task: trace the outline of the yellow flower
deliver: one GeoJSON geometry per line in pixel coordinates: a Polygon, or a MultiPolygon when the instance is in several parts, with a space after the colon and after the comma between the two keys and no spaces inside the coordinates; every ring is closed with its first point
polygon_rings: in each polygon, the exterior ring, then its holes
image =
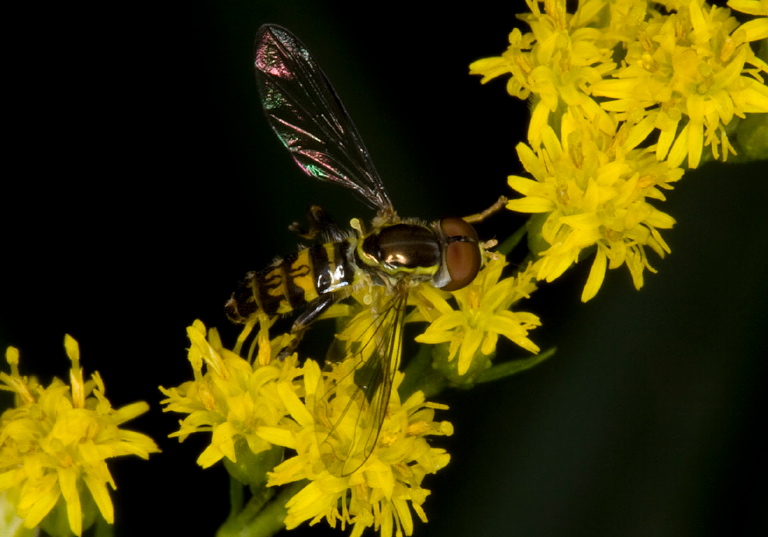
{"type": "Polygon", "coordinates": [[[18,369],[19,353],[14,347],[7,348],[6,359],[11,367],[11,374],[0,372],[0,389],[15,393],[15,407],[5,411],[0,419],[0,492],[6,492],[27,528],[37,527],[58,502],[65,502],[69,525],[73,533],[81,535],[87,506],[93,500],[104,519],[113,524],[113,506],[106,486],[116,487],[105,460],[118,456],[136,455],[147,460],[150,453],[160,452],[155,443],[146,435],[120,428],[122,424],[146,412],[149,407],[143,401],[114,410],[105,396],[104,384],[98,373],[94,373],[89,381],[85,382],[79,363],[79,346],[68,334],[65,338],[65,349],[72,363],[69,386],[57,378],[47,387],[38,384],[36,380],[21,376],[18,369]],[[87,487],[89,494],[82,494],[87,487]]]}
{"type": "Polygon", "coordinates": [[[365,420],[355,405],[364,404],[354,382],[355,358],[343,362],[324,376],[315,362],[308,360],[304,367],[304,402],[292,390],[285,387],[280,391],[292,418],[298,425],[297,429],[274,428],[263,432],[273,443],[296,451],[296,455],[285,460],[268,475],[268,485],[272,487],[303,480],[309,481],[287,504],[286,528],[291,529],[306,521],[314,524],[324,519],[334,528],[338,522],[343,530],[348,524],[353,526],[351,537],[359,537],[366,528],[372,527],[384,537],[410,535],[413,531],[412,510],[424,522],[426,516],[421,506],[430,492],[421,486],[425,476],[447,466],[450,457],[444,450],[431,447],[425,436],[453,434],[450,422],[434,422],[434,410],[447,408],[441,405],[425,402],[421,392],[416,392],[404,402],[400,401],[397,389],[403,377],[402,373],[397,374],[375,447],[369,457],[350,473],[340,472],[339,460],[332,454],[347,453],[349,446],[357,444],[361,431],[359,419],[365,420]],[[330,392],[334,394],[333,400],[322,412],[317,409],[319,401],[329,402],[324,397],[330,392]]]}
{"type": "Polygon", "coordinates": [[[471,64],[469,73],[483,76],[482,83],[509,73],[507,92],[522,100],[534,95],[528,133],[529,144],[536,149],[540,145],[545,125],[557,126],[561,115],[567,110],[572,116],[588,121],[608,135],[622,120],[640,124],[646,118],[659,133],[656,154],[658,160],[668,159],[673,166],[680,166],[687,157],[689,167],[697,167],[701,160],[703,147],[710,146],[713,157],[725,159],[734,151],[727,132],[737,118],[744,118],[747,113],[768,113],[768,90],[763,79],[768,67],[752,50],[749,43],[768,38],[768,21],[766,3],[753,0],[730,0],[729,7],[760,17],[740,24],[731,14],[729,9],[708,5],[704,0],[665,0],[663,12],[644,0],[586,0],[579,2],[573,14],[568,14],[563,0],[545,0],[543,13],[536,0],[526,0],[531,12],[517,16],[531,27],[532,32],[523,34],[515,28],[509,36],[510,46],[501,56],[482,59],[471,64]]]}
{"type": "Polygon", "coordinates": [[[482,83],[508,73],[512,76],[507,83],[508,94],[526,100],[530,94],[535,94],[528,134],[529,142],[535,146],[539,144],[543,127],[550,121],[550,116],[565,106],[608,133],[615,128],[614,121],[591,96],[588,88],[614,70],[616,66],[613,60],[613,46],[616,40],[589,26],[595,23],[604,3],[600,1],[580,2],[576,15],[567,14],[564,0],[545,0],[543,14],[536,0],[526,0],[531,12],[517,16],[531,27],[532,33],[523,34],[515,28],[509,36],[510,46],[501,56],[478,60],[470,65],[470,74],[483,75],[482,83]]]}
{"type": "Polygon", "coordinates": [[[452,293],[458,303],[458,309],[454,311],[439,290],[425,286],[420,292],[432,311],[420,305],[420,311],[431,323],[422,335],[416,337],[416,341],[430,344],[449,343],[448,361],[459,358],[455,366],[458,375],[464,375],[472,368],[474,372],[481,373],[489,364],[487,359],[494,351],[500,334],[528,351],[538,354],[539,348],[528,337],[528,332],[541,324],[537,316],[527,312],[509,311],[510,307],[522,298],[527,298],[536,287],[533,281],[534,274],[530,267],[520,272],[517,276],[500,279],[502,271],[506,264],[504,257],[494,253],[473,282],[466,287],[452,293]]]}
{"type": "Polygon", "coordinates": [[[768,90],[760,74],[768,72],[767,64],[756,57],[750,46],[750,41],[763,38],[768,28],[765,18],[740,25],[727,9],[708,5],[702,0],[665,1],[672,13],[649,12],[650,16],[637,38],[627,42],[624,60],[612,77],[592,84],[591,94],[608,98],[601,106],[620,120],[648,118],[659,132],[656,154],[659,160],[668,159],[673,166],[679,166],[687,156],[689,167],[696,168],[700,162],[703,148],[709,145],[714,158],[726,159],[729,152],[734,153],[726,129],[736,116],[744,118],[747,113],[768,113],[768,90]]]}
{"type": "Polygon", "coordinates": [[[658,230],[672,227],[675,219],[649,205],[646,198],[665,199],[660,189],[667,189],[682,176],[682,170],[657,161],[649,152],[654,149],[633,149],[644,136],[642,128],[640,134],[625,124],[615,137],[605,135],[586,123],[574,121],[567,113],[563,118],[560,138],[549,127],[545,129],[542,148],[534,150],[524,144],[518,144],[517,151],[522,164],[535,179],[509,176],[509,185],[525,197],[508,202],[508,209],[526,213],[546,213],[546,218],[541,226],[541,237],[546,245],[538,253],[541,259],[536,263],[537,279],[552,281],[578,260],[584,249],[597,246],[597,253],[581,300],[586,301],[595,296],[602,283],[606,268],[616,268],[625,263],[630,270],[636,289],[643,287],[643,269],[654,270],[647,261],[644,248],[649,247],[662,257],[670,251],[658,230]]]}
{"type": "MultiPolygon", "coordinates": [[[[237,463],[236,442],[243,439],[254,455],[271,449],[272,444],[260,435],[260,428],[289,424],[286,419],[287,411],[279,394],[280,386],[292,386],[301,373],[295,354],[282,360],[272,360],[282,339],[270,341],[268,335],[269,323],[263,322],[257,338],[259,351],[256,359],[252,362],[223,347],[216,329],[207,330],[198,319],[187,330],[191,343],[188,356],[195,378],[173,389],[159,388],[168,398],[162,401],[166,408],[162,410],[188,414],[180,423],[180,430],[170,435],[182,441],[194,432],[211,432],[211,443],[198,458],[197,463],[206,469],[224,457],[237,463]]],[[[253,327],[250,323],[245,328],[237,347],[236,352],[253,327]]]]}

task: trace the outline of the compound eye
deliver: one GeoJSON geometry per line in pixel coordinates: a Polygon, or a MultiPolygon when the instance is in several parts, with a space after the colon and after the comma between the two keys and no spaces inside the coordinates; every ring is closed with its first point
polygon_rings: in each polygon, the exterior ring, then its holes
{"type": "Polygon", "coordinates": [[[478,236],[472,225],[460,218],[450,217],[441,220],[440,226],[445,236],[447,244],[446,257],[446,264],[451,281],[441,288],[447,291],[453,291],[463,288],[473,281],[479,271],[481,263],[481,255],[478,236]]]}

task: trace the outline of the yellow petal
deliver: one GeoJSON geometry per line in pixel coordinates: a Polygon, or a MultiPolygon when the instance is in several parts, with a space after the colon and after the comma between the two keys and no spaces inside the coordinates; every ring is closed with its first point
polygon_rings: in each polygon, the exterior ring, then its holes
{"type": "Polygon", "coordinates": [[[104,520],[110,524],[114,524],[114,513],[113,504],[106,485],[103,481],[97,480],[86,473],[84,480],[101,513],[104,520]]]}
{"type": "Polygon", "coordinates": [[[43,482],[38,484],[33,494],[26,494],[26,487],[22,489],[22,496],[19,502],[18,509],[20,515],[25,521],[24,523],[25,527],[32,528],[38,526],[44,517],[51,511],[58,501],[61,496],[61,490],[58,485],[55,474],[49,474],[43,482]]]}
{"type": "Polygon", "coordinates": [[[78,471],[71,467],[67,468],[59,467],[57,471],[59,482],[63,497],[66,502],[68,518],[71,530],[77,535],[81,535],[82,531],[82,511],[81,504],[77,488],[77,483],[78,471]]]}
{"type": "Polygon", "coordinates": [[[513,211],[525,213],[541,213],[553,211],[556,207],[554,202],[545,198],[533,197],[528,197],[524,198],[511,200],[507,203],[506,208],[513,211]]]}
{"type": "Polygon", "coordinates": [[[594,260],[585,286],[581,296],[581,301],[586,302],[596,295],[603,282],[606,270],[607,258],[603,247],[598,246],[597,252],[594,260]]]}
{"type": "Polygon", "coordinates": [[[261,426],[256,429],[255,433],[261,438],[275,445],[287,447],[292,449],[296,449],[296,440],[293,434],[288,429],[277,427],[273,427],[261,426]]]}
{"type": "Polygon", "coordinates": [[[756,19],[746,22],[740,26],[739,30],[746,32],[746,41],[750,42],[768,38],[768,17],[761,17],[763,18],[756,19]]]}

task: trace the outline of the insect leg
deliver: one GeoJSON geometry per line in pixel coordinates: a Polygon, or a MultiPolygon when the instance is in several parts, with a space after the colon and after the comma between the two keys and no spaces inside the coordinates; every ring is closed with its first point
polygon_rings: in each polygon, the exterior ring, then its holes
{"type": "Polygon", "coordinates": [[[304,311],[297,317],[292,326],[291,333],[294,337],[290,344],[279,352],[278,358],[282,359],[291,354],[295,351],[309,326],[332,305],[339,300],[333,293],[328,293],[320,296],[309,303],[304,311]]]}
{"type": "Polygon", "coordinates": [[[289,226],[289,230],[296,233],[303,238],[310,240],[316,240],[319,234],[324,242],[339,242],[344,240],[345,236],[343,232],[326,211],[317,205],[312,205],[307,212],[308,229],[305,230],[298,222],[294,222],[289,226]]]}
{"type": "Polygon", "coordinates": [[[464,217],[462,217],[463,220],[471,224],[481,222],[490,216],[498,212],[504,208],[508,201],[508,198],[505,196],[500,196],[498,200],[492,205],[486,209],[479,213],[478,213],[464,217]]]}

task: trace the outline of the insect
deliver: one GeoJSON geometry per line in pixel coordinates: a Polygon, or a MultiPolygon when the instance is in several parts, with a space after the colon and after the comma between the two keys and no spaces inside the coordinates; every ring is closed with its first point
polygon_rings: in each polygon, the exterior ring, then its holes
{"type": "MultiPolygon", "coordinates": [[[[327,308],[361,288],[374,287],[383,292],[371,316],[370,335],[356,346],[352,356],[357,395],[354,439],[348,447],[332,454],[340,463],[338,474],[348,475],[360,467],[370,456],[377,442],[389,401],[394,375],[398,368],[402,346],[402,333],[409,289],[424,283],[446,290],[460,289],[472,281],[480,270],[482,255],[477,233],[466,219],[450,217],[431,224],[399,217],[358,133],[331,84],[303,44],[287,30],[277,25],[264,25],[259,29],[255,43],[255,63],[258,87],[265,113],[272,128],[302,170],[312,178],[341,185],[353,191],[378,213],[368,231],[358,224],[354,232],[343,232],[320,207],[313,206],[308,213],[309,230],[302,233],[305,238],[321,238],[317,243],[279,260],[263,271],[248,273],[225,306],[230,320],[243,323],[257,313],[275,316],[299,311],[291,331],[299,337],[327,308]]],[[[330,392],[323,395],[327,403],[336,395],[330,392]]]]}

